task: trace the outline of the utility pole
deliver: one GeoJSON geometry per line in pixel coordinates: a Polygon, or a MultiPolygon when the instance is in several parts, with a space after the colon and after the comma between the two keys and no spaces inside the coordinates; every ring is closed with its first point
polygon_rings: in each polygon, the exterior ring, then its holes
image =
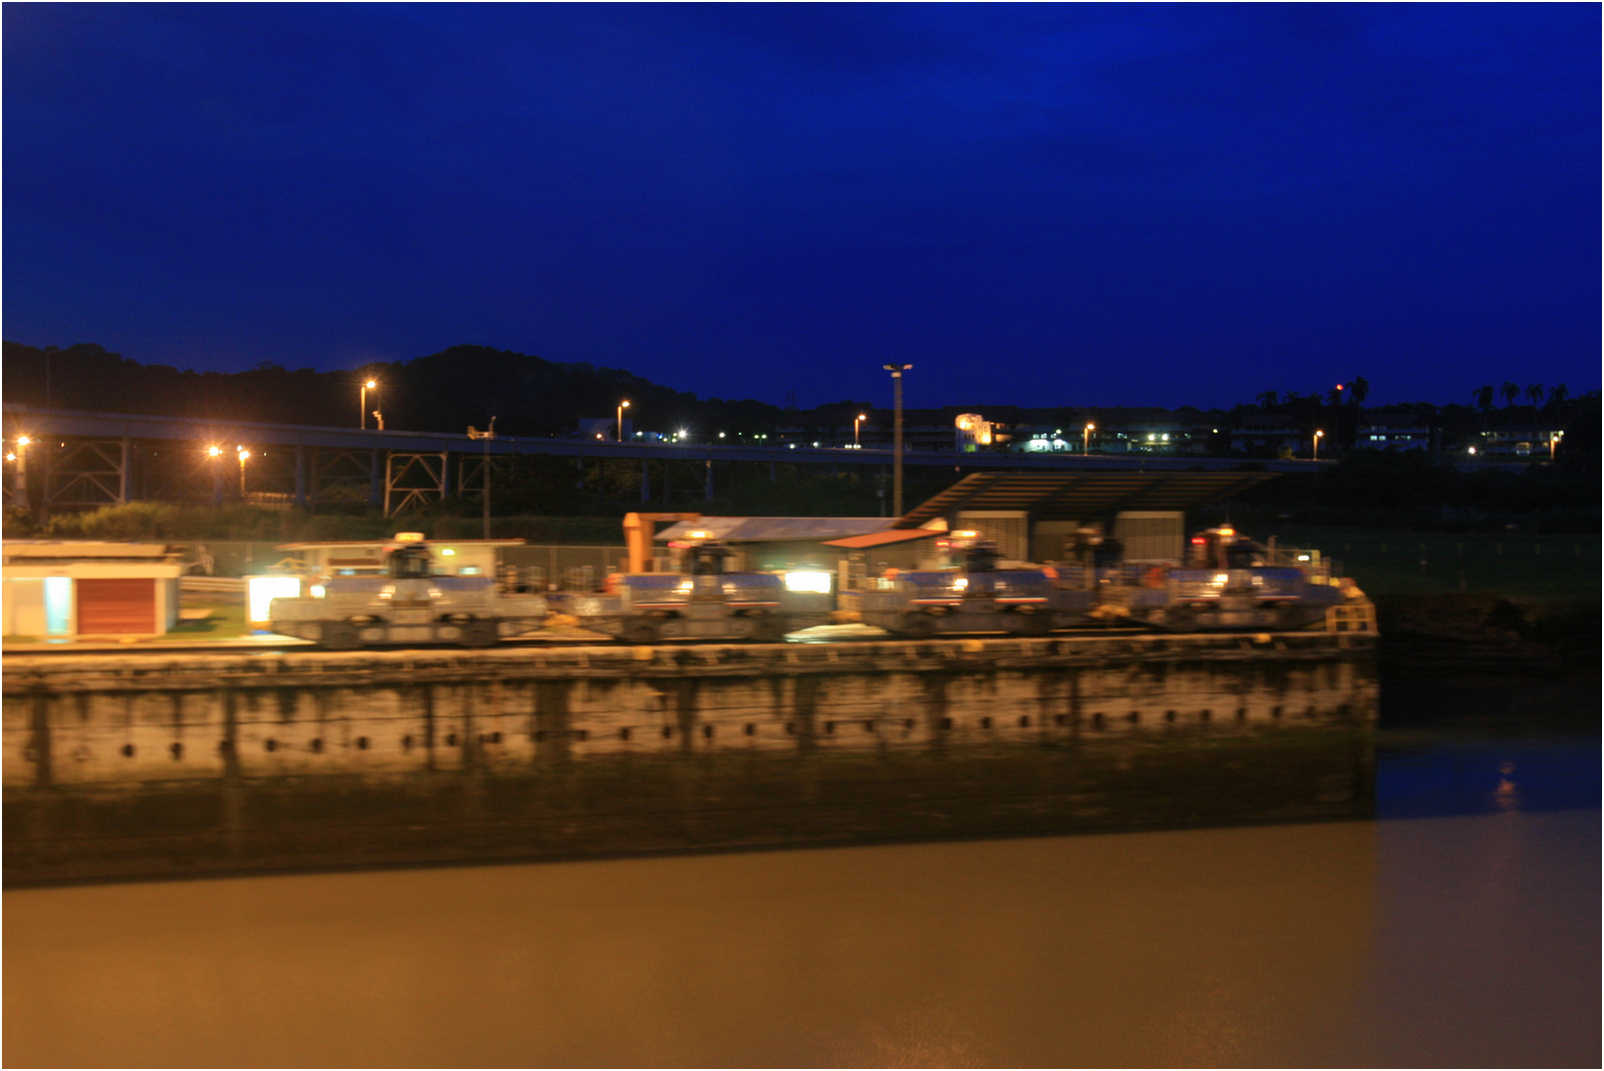
{"type": "Polygon", "coordinates": [[[893,442],[894,464],[893,493],[893,516],[901,517],[903,510],[903,492],[902,457],[903,440],[902,425],[902,384],[904,373],[912,369],[912,364],[889,364],[883,364],[883,369],[891,374],[894,387],[894,431],[893,442]]]}
{"type": "Polygon", "coordinates": [[[491,483],[488,441],[495,438],[494,425],[496,417],[492,415],[489,428],[483,432],[477,431],[473,426],[469,426],[467,434],[472,439],[479,439],[483,445],[482,475],[483,483],[483,538],[487,540],[491,539],[491,483]]]}
{"type": "MultiPolygon", "coordinates": [[[[33,441],[30,436],[24,434],[17,437],[15,450],[8,454],[8,460],[14,457],[16,462],[15,501],[19,503],[23,512],[31,513],[27,482],[26,462],[27,448],[33,441]]],[[[1553,450],[1551,445],[1551,461],[1553,456],[1553,450]]]]}

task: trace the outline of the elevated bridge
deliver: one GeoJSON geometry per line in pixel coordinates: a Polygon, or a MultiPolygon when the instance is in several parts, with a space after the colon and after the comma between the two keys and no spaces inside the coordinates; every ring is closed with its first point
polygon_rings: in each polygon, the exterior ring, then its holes
{"type": "MultiPolygon", "coordinates": [[[[651,501],[646,466],[652,462],[702,462],[706,498],[712,498],[714,466],[726,463],[759,463],[782,464],[891,467],[891,450],[712,443],[648,443],[361,429],[41,408],[6,403],[3,413],[7,443],[24,434],[34,440],[5,483],[8,504],[25,496],[48,509],[89,508],[140,499],[221,501],[225,496],[309,506],[362,502],[392,513],[479,487],[482,466],[490,457],[535,456],[638,461],[642,466],[641,503],[651,501]],[[237,450],[242,447],[251,454],[241,463],[237,450]]],[[[957,473],[992,471],[1166,472],[1251,470],[1274,472],[1308,471],[1327,462],[1219,458],[917,451],[903,450],[905,467],[951,467],[957,473]]]]}

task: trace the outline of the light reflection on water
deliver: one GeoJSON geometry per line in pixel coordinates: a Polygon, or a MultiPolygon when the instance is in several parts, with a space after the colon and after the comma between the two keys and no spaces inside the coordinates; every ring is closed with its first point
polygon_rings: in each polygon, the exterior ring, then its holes
{"type": "Polygon", "coordinates": [[[5,892],[4,1062],[9,1065],[807,1065],[974,1066],[1330,1064],[1597,1065],[1600,1057],[1599,812],[1502,805],[1564,800],[1539,784],[1572,761],[1509,747],[1470,754],[1410,753],[1378,762],[1378,821],[558,864],[315,875],[5,892]],[[1422,818],[1432,786],[1450,782],[1463,774],[1475,814],[1422,818]]]}

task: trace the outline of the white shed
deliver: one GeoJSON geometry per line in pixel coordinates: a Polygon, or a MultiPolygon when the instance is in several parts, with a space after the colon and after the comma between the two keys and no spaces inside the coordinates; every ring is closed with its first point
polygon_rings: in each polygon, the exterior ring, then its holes
{"type": "Polygon", "coordinates": [[[184,566],[165,544],[92,541],[6,540],[0,547],[3,558],[3,634],[7,635],[56,638],[97,635],[122,636],[160,635],[169,631],[178,619],[180,578],[184,566]]]}

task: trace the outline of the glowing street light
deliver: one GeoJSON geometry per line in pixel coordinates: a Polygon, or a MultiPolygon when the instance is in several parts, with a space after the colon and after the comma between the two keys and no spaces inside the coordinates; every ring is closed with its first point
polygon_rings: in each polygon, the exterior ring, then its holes
{"type": "Polygon", "coordinates": [[[213,443],[208,445],[205,450],[205,456],[211,468],[212,476],[212,502],[214,506],[220,506],[223,498],[222,479],[222,468],[220,460],[225,451],[221,445],[213,443]]]}
{"type": "Polygon", "coordinates": [[[242,499],[246,492],[245,467],[247,462],[252,455],[248,449],[242,445],[237,445],[236,450],[239,465],[240,477],[240,492],[242,499]]]}
{"type": "Polygon", "coordinates": [[[860,413],[855,417],[854,424],[854,449],[861,449],[860,436],[860,429],[861,425],[867,418],[866,414],[860,413]]]}
{"type": "Polygon", "coordinates": [[[617,441],[622,443],[622,413],[624,409],[630,407],[630,403],[627,399],[621,401],[617,407],[617,441]]]}
{"type": "Polygon", "coordinates": [[[1313,459],[1318,461],[1318,454],[1319,442],[1325,435],[1324,429],[1318,429],[1314,432],[1313,439],[1313,459]]]}
{"type": "Polygon", "coordinates": [[[222,483],[222,472],[219,460],[223,454],[223,448],[216,443],[206,446],[205,454],[212,471],[212,502],[214,506],[220,506],[223,498],[222,483]]]}
{"type": "Polygon", "coordinates": [[[378,386],[376,380],[370,378],[363,381],[360,391],[359,407],[360,427],[365,431],[367,414],[366,403],[366,395],[369,390],[376,390],[378,386]]]}
{"type": "Polygon", "coordinates": [[[1550,457],[1550,461],[1554,460],[1557,443],[1563,436],[1565,431],[1561,430],[1552,433],[1549,439],[1550,457]]]}
{"type": "Polygon", "coordinates": [[[1097,429],[1095,423],[1087,422],[1083,429],[1083,455],[1089,453],[1089,438],[1091,433],[1097,429]]]}

